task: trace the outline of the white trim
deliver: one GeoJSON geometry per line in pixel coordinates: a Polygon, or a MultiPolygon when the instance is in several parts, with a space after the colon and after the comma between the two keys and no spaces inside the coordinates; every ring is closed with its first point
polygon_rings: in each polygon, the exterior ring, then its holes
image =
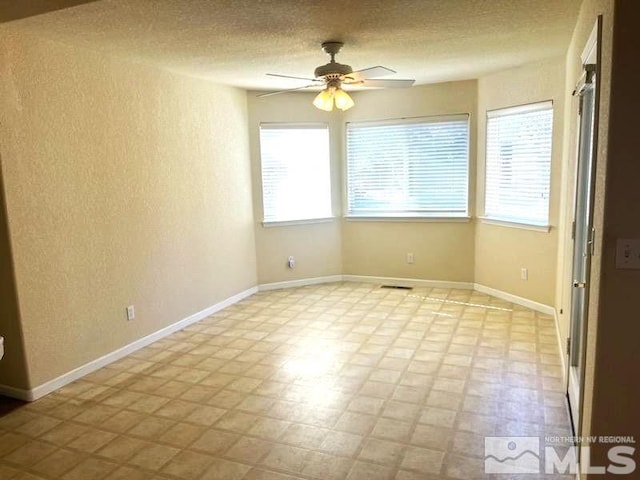
{"type": "Polygon", "coordinates": [[[343,281],[343,275],[333,275],[330,276],[307,278],[263,284],[258,285],[258,291],[268,291],[280,289],[290,288],[327,283],[338,282],[343,281]]]}
{"type": "Polygon", "coordinates": [[[434,115],[411,117],[403,117],[380,120],[372,120],[349,122],[344,122],[347,129],[351,126],[354,127],[361,128],[385,126],[391,126],[409,124],[434,123],[440,123],[456,121],[469,121],[471,114],[467,112],[465,113],[442,115],[434,115]]]}
{"type": "Polygon", "coordinates": [[[354,275],[333,275],[331,276],[317,277],[263,284],[258,285],[259,292],[266,291],[326,283],[341,282],[356,282],[405,286],[445,288],[472,289],[474,284],[470,282],[444,281],[419,279],[354,275]]]}
{"type": "Polygon", "coordinates": [[[517,228],[526,230],[535,231],[546,233],[550,231],[551,227],[548,225],[537,225],[495,218],[485,217],[477,217],[479,222],[484,224],[500,226],[504,227],[517,228]]]}
{"type": "Polygon", "coordinates": [[[567,356],[566,351],[566,343],[562,341],[559,325],[559,316],[557,311],[554,307],[554,318],[556,334],[558,343],[560,356],[562,364],[563,383],[566,383],[567,378],[566,359],[567,356]]]}
{"type": "Polygon", "coordinates": [[[484,293],[509,302],[555,317],[555,311],[554,307],[521,297],[499,290],[481,284],[475,283],[473,288],[479,292],[484,293]]]}
{"type": "Polygon", "coordinates": [[[442,288],[473,289],[473,282],[444,281],[405,278],[383,277],[371,276],[349,275],[343,275],[343,281],[381,284],[401,286],[427,287],[442,288]]]}
{"type": "Polygon", "coordinates": [[[252,287],[205,309],[129,344],[81,366],[30,390],[22,390],[4,386],[0,386],[0,392],[19,399],[29,401],[36,400],[66,385],[91,373],[169,335],[201,320],[258,292],[258,287],[252,287]]]}
{"type": "Polygon", "coordinates": [[[248,289],[194,314],[90,362],[30,390],[16,388],[0,384],[0,394],[26,401],[34,401],[68,384],[167,336],[207,317],[260,291],[264,291],[343,281],[404,286],[443,288],[472,289],[553,316],[555,321],[561,356],[563,363],[564,359],[557,317],[553,307],[536,302],[473,282],[446,281],[404,278],[352,275],[330,275],[332,276],[317,277],[263,284],[248,289]]]}
{"type": "Polygon", "coordinates": [[[272,130],[297,129],[324,129],[329,130],[329,124],[325,122],[306,122],[292,123],[282,122],[284,123],[276,122],[261,122],[259,125],[259,129],[272,130]]]}
{"type": "Polygon", "coordinates": [[[5,396],[24,401],[31,401],[35,400],[30,390],[21,389],[1,384],[0,385],[0,395],[5,396]]]}
{"type": "Polygon", "coordinates": [[[319,218],[304,219],[294,220],[284,220],[286,221],[273,220],[265,221],[261,222],[263,227],[267,228],[283,226],[303,225],[312,224],[325,223],[329,223],[334,221],[336,217],[321,217],[319,218]]]}
{"type": "Polygon", "coordinates": [[[597,63],[597,52],[598,30],[598,22],[597,20],[592,30],[581,55],[581,60],[583,65],[589,63],[597,63]]]}
{"type": "Polygon", "coordinates": [[[546,110],[551,110],[553,107],[553,100],[547,100],[545,101],[537,102],[526,104],[491,110],[487,110],[487,117],[488,119],[532,112],[546,110]]]}
{"type": "Polygon", "coordinates": [[[399,216],[391,216],[393,215],[386,216],[382,215],[378,216],[358,215],[345,215],[344,217],[346,221],[367,222],[405,222],[409,223],[418,222],[453,223],[468,223],[472,217],[466,216],[440,216],[442,217],[434,216],[413,216],[409,215],[399,216]]]}

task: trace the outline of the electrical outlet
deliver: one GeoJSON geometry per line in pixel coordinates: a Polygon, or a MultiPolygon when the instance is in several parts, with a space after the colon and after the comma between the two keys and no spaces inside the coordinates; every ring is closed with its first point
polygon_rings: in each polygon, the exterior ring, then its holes
{"type": "Polygon", "coordinates": [[[126,307],[126,310],[127,320],[130,321],[135,319],[135,309],[133,305],[130,305],[126,307]]]}
{"type": "Polygon", "coordinates": [[[295,260],[293,256],[289,256],[287,262],[288,268],[293,269],[295,266],[295,260]]]}
{"type": "Polygon", "coordinates": [[[521,268],[521,280],[525,280],[524,281],[528,280],[528,269],[526,268],[521,268]]]}
{"type": "Polygon", "coordinates": [[[414,254],[412,253],[407,253],[406,258],[407,265],[408,264],[413,264],[414,262],[414,254]]]}

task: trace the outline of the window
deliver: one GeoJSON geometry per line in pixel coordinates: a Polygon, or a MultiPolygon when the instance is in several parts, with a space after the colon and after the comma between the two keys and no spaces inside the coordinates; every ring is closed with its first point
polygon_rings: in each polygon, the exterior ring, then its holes
{"type": "Polygon", "coordinates": [[[307,125],[261,124],[260,129],[260,139],[264,217],[265,222],[293,221],[326,218],[331,216],[331,200],[329,134],[327,125],[307,125]]]}
{"type": "Polygon", "coordinates": [[[547,227],[549,220],[549,202],[553,113],[551,101],[488,112],[487,121],[485,209],[485,217],[492,219],[547,227]]]}
{"type": "Polygon", "coordinates": [[[468,114],[445,117],[431,117],[375,122],[347,123],[347,212],[349,216],[374,217],[465,217],[468,213],[468,151],[469,137],[468,114]]]}

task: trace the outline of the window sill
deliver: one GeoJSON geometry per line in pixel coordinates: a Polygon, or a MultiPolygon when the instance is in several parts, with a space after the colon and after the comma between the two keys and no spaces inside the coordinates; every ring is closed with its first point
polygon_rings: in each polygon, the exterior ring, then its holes
{"type": "Polygon", "coordinates": [[[446,223],[466,223],[470,221],[470,216],[441,216],[443,217],[435,216],[431,217],[421,216],[377,216],[355,215],[345,215],[344,219],[348,221],[365,222],[423,222],[446,223]]]}
{"type": "Polygon", "coordinates": [[[512,228],[515,228],[540,232],[547,233],[551,230],[551,225],[539,225],[523,223],[513,221],[497,219],[493,218],[482,217],[478,217],[478,220],[482,223],[490,225],[494,225],[512,228]]]}
{"type": "Polygon", "coordinates": [[[306,225],[312,224],[329,223],[334,221],[335,217],[322,217],[324,218],[302,219],[298,220],[278,221],[263,221],[262,226],[266,228],[285,226],[306,225]]]}

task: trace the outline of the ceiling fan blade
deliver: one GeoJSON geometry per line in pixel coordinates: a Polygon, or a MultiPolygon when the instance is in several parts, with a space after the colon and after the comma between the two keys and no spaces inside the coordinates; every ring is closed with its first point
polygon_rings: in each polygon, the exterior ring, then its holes
{"type": "Polygon", "coordinates": [[[300,87],[295,88],[269,92],[257,95],[257,97],[265,97],[294,91],[319,86],[316,84],[309,84],[311,85],[307,85],[300,87]]]}
{"type": "Polygon", "coordinates": [[[361,81],[367,79],[385,76],[397,73],[395,71],[385,67],[381,66],[376,66],[357,71],[350,73],[352,74],[345,75],[345,80],[348,80],[348,83],[360,82],[361,81]]]}
{"type": "Polygon", "coordinates": [[[323,80],[321,79],[311,78],[292,76],[287,75],[275,74],[267,73],[266,75],[274,77],[303,80],[310,81],[319,82],[323,82],[323,80]]]}
{"type": "Polygon", "coordinates": [[[369,79],[357,83],[358,85],[366,87],[389,88],[407,88],[412,86],[415,82],[415,80],[405,79],[381,79],[383,80],[375,79],[369,79]]]}

